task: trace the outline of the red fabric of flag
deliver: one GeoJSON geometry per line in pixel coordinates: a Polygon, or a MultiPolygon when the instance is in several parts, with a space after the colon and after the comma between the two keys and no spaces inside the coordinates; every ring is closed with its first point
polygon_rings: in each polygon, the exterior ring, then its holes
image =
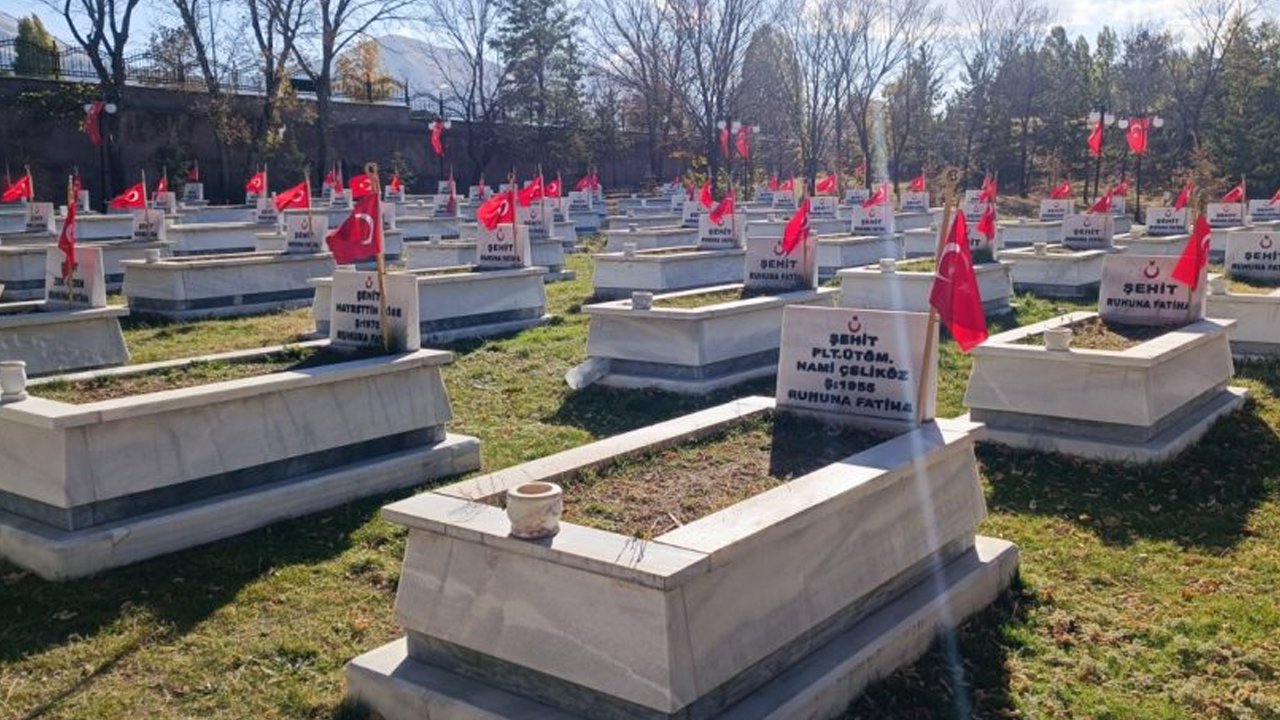
{"type": "Polygon", "coordinates": [[[109,203],[109,207],[116,209],[139,209],[145,207],[145,186],[140,182],[130,187],[114,198],[109,203]]]}
{"type": "Polygon", "coordinates": [[[730,131],[727,126],[719,131],[719,141],[722,157],[729,158],[730,156],[730,131]]]}
{"type": "Polygon", "coordinates": [[[927,181],[923,171],[922,173],[910,181],[909,190],[912,192],[925,192],[927,185],[927,181]]]}
{"type": "Polygon", "coordinates": [[[711,209],[714,203],[711,186],[709,181],[703,183],[700,190],[699,199],[700,204],[707,209],[711,209]]]}
{"type": "Polygon", "coordinates": [[[968,351],[988,338],[988,333],[968,238],[966,219],[963,211],[958,210],[938,261],[935,276],[930,294],[930,304],[938,313],[941,320],[963,351],[968,351]]]}
{"type": "Polygon", "coordinates": [[[326,236],[326,243],[338,264],[350,264],[376,258],[381,250],[381,216],[377,194],[367,194],[355,202],[351,213],[345,221],[326,236]]]}
{"type": "Polygon", "coordinates": [[[838,185],[838,178],[836,174],[832,173],[827,173],[825,177],[817,181],[815,185],[815,190],[818,194],[827,195],[833,195],[837,193],[838,185]]]}
{"type": "Polygon", "coordinates": [[[788,222],[784,229],[783,241],[782,245],[784,254],[790,255],[793,251],[807,240],[810,234],[809,214],[811,201],[806,197],[801,202],[796,212],[788,222]]]}
{"type": "Polygon", "coordinates": [[[1246,197],[1246,185],[1243,179],[1238,184],[1224,195],[1221,200],[1222,203],[1243,203],[1246,197]]]}
{"type": "Polygon", "coordinates": [[[154,192],[158,195],[158,194],[167,192],[168,188],[167,175],[162,174],[158,182],[154,192]]]}
{"type": "Polygon", "coordinates": [[[776,190],[783,192],[792,192],[794,189],[794,178],[788,178],[788,179],[780,183],[776,190]]]}
{"type": "Polygon", "coordinates": [[[1204,269],[1208,264],[1211,239],[1211,229],[1202,213],[1196,220],[1191,238],[1184,247],[1171,275],[1172,279],[1185,285],[1194,290],[1198,288],[1204,269]]]}
{"type": "Polygon", "coordinates": [[[524,188],[518,191],[517,196],[519,206],[526,207],[543,196],[543,188],[542,177],[537,177],[524,188]]]}
{"type": "MultiPolygon", "coordinates": [[[[78,177],[73,180],[73,185],[67,208],[67,216],[57,242],[57,248],[65,255],[61,268],[63,278],[69,280],[72,275],[77,261],[76,256],[76,228],[77,204],[75,200],[79,195],[82,186],[78,177]]],[[[68,282],[68,292],[72,288],[68,282]]]]}
{"type": "Polygon", "coordinates": [[[996,202],[998,193],[998,187],[995,179],[990,175],[986,175],[982,184],[978,198],[979,202],[983,202],[992,203],[996,202]]]}
{"type": "Polygon", "coordinates": [[[773,174],[770,178],[768,183],[768,187],[770,191],[777,191],[779,188],[779,180],[777,174],[773,174]]]}
{"type": "Polygon", "coordinates": [[[8,186],[0,197],[0,202],[6,203],[33,199],[33,188],[30,174],[23,174],[19,179],[8,186]]]}
{"type": "Polygon", "coordinates": [[[188,168],[186,175],[187,182],[200,182],[200,176],[198,162],[198,161],[188,168]]]}
{"type": "Polygon", "coordinates": [[[748,158],[750,153],[750,140],[751,126],[743,123],[738,130],[736,136],[736,150],[739,156],[744,159],[748,158]]]}
{"type": "Polygon", "coordinates": [[[1174,202],[1173,209],[1178,210],[1184,209],[1190,201],[1194,188],[1192,181],[1187,181],[1174,202]]]}
{"type": "Polygon", "coordinates": [[[397,171],[392,177],[389,184],[390,189],[394,191],[398,191],[403,188],[402,181],[397,171]]]}
{"type": "Polygon", "coordinates": [[[1095,124],[1087,140],[1087,146],[1092,157],[1100,157],[1102,154],[1104,134],[1104,128],[1102,120],[1100,118],[1095,124]]]}
{"type": "Polygon", "coordinates": [[[888,203],[889,189],[889,185],[886,183],[879,186],[861,205],[862,208],[870,208],[888,203]]]}
{"type": "Polygon", "coordinates": [[[353,200],[362,198],[366,196],[374,193],[374,187],[373,180],[368,174],[362,173],[350,178],[349,183],[353,200]]]}
{"type": "Polygon", "coordinates": [[[1088,211],[1090,213],[1106,213],[1110,211],[1112,203],[1112,195],[1108,193],[1100,197],[1088,211]]]}
{"type": "Polygon", "coordinates": [[[995,203],[989,203],[983,212],[977,225],[978,232],[985,236],[989,241],[993,241],[995,237],[997,229],[997,217],[995,203]]]}
{"type": "Polygon", "coordinates": [[[96,147],[102,145],[101,122],[101,115],[105,107],[105,101],[95,101],[92,102],[83,122],[83,130],[90,140],[92,145],[96,147]]]}
{"type": "Polygon", "coordinates": [[[1111,188],[1108,194],[1114,197],[1127,197],[1131,187],[1129,182],[1125,179],[1122,179],[1118,184],[1111,188]]]}
{"type": "Polygon", "coordinates": [[[432,148],[435,154],[442,157],[444,153],[443,139],[444,124],[444,120],[437,120],[431,124],[431,135],[430,140],[432,148]]]}
{"type": "Polygon", "coordinates": [[[477,209],[476,216],[478,221],[488,230],[494,230],[500,224],[516,222],[515,207],[512,202],[510,193],[499,193],[481,204],[477,209]]]}
{"type": "Polygon", "coordinates": [[[293,187],[283,191],[277,194],[274,200],[275,209],[279,212],[289,208],[296,208],[305,209],[309,207],[310,203],[310,190],[309,183],[305,181],[293,187]]]}
{"type": "Polygon", "coordinates": [[[558,178],[547,183],[546,184],[544,190],[544,196],[551,198],[559,198],[561,195],[561,180],[558,178]]]}
{"type": "Polygon", "coordinates": [[[575,191],[585,191],[591,188],[591,181],[592,177],[591,174],[586,174],[575,183],[575,191]]]}
{"type": "Polygon", "coordinates": [[[266,191],[266,175],[264,171],[258,171],[248,180],[245,186],[245,191],[249,193],[253,193],[261,196],[266,191]]]}
{"type": "Polygon", "coordinates": [[[1280,202],[1280,189],[1277,189],[1276,193],[1269,199],[1268,205],[1274,205],[1280,202]]]}
{"type": "Polygon", "coordinates": [[[1142,155],[1146,153],[1148,145],[1148,129],[1149,119],[1145,118],[1132,118],[1127,131],[1126,138],[1131,152],[1137,155],[1142,155]]]}
{"type": "Polygon", "coordinates": [[[735,198],[732,192],[724,197],[711,211],[709,217],[712,222],[718,225],[721,224],[725,217],[731,216],[734,211],[735,203],[735,198]]]}
{"type": "Polygon", "coordinates": [[[1052,199],[1066,199],[1071,197],[1073,191],[1070,181],[1064,181],[1053,188],[1050,192],[1049,197],[1052,199]]]}

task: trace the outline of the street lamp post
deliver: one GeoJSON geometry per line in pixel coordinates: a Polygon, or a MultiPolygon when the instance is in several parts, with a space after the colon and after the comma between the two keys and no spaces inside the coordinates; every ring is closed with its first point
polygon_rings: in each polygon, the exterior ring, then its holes
{"type": "Polygon", "coordinates": [[[1131,121],[1121,120],[1120,129],[1127,129],[1134,122],[1144,123],[1143,132],[1144,136],[1142,149],[1133,153],[1136,157],[1135,164],[1135,198],[1134,221],[1141,223],[1142,158],[1146,154],[1147,148],[1145,135],[1153,127],[1160,130],[1164,124],[1164,119],[1157,115],[1142,117],[1136,117],[1131,121]]]}
{"type": "MultiPolygon", "coordinates": [[[[108,209],[107,203],[111,193],[107,187],[108,179],[106,153],[106,148],[111,133],[101,132],[101,120],[99,116],[100,140],[99,146],[100,162],[100,186],[102,213],[106,213],[108,209]]],[[[109,115],[115,115],[118,110],[117,104],[112,102],[106,102],[102,107],[103,112],[109,115]]],[[[82,107],[87,115],[93,110],[93,103],[87,103],[82,107]]]]}
{"type": "MultiPolygon", "coordinates": [[[[746,127],[750,135],[760,132],[760,127],[756,125],[748,126],[737,120],[721,120],[716,122],[716,127],[722,131],[728,130],[728,140],[725,144],[727,152],[725,157],[726,165],[732,180],[733,174],[733,168],[732,164],[734,147],[736,146],[738,133],[746,127]]],[[[743,181],[744,185],[748,183],[749,178],[750,149],[748,145],[748,154],[742,157],[744,174],[743,181]]]]}
{"type": "MultiPolygon", "coordinates": [[[[1100,192],[1100,177],[1103,158],[1105,151],[1105,144],[1106,128],[1117,122],[1114,114],[1107,112],[1106,104],[1099,104],[1098,109],[1090,113],[1088,117],[1090,123],[1095,125],[1101,121],[1101,137],[1099,145],[1100,149],[1095,160],[1095,169],[1093,194],[1097,196],[1100,192]]],[[[1086,175],[1085,192],[1085,201],[1087,205],[1091,200],[1086,175]]]]}

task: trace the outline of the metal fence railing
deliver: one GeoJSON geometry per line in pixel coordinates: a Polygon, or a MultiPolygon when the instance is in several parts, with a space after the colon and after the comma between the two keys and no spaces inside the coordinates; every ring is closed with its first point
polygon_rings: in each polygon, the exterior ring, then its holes
{"type": "MultiPolygon", "coordinates": [[[[53,51],[12,39],[0,40],[0,77],[21,77],[74,82],[99,82],[99,75],[88,55],[77,48],[65,48],[53,51]]],[[[148,53],[140,53],[125,58],[126,82],[131,85],[200,92],[208,90],[205,79],[194,58],[180,59],[158,58],[148,53]]],[[[357,103],[410,106],[410,94],[407,82],[393,81],[394,89],[389,93],[385,87],[375,87],[371,84],[361,89],[331,93],[334,100],[357,103]]],[[[226,94],[259,95],[265,92],[265,84],[260,76],[244,74],[236,68],[221,68],[218,88],[226,94]]],[[[314,97],[315,89],[309,78],[295,77],[290,84],[299,95],[314,97]]]]}

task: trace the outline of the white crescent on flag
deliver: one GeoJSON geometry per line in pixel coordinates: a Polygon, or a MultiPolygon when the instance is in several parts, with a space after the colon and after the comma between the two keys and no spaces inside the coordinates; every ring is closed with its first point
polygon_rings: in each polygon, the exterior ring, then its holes
{"type": "Polygon", "coordinates": [[[354,217],[367,225],[368,230],[366,238],[360,243],[363,245],[372,245],[374,238],[374,226],[372,218],[370,215],[363,213],[357,213],[354,217]]]}

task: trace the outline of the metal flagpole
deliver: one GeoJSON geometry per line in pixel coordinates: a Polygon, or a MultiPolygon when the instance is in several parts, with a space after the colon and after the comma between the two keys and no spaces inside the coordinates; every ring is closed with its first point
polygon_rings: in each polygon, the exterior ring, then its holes
{"type": "MultiPolygon", "coordinates": [[[[938,319],[937,313],[930,302],[928,309],[928,317],[923,360],[919,380],[915,412],[915,425],[923,424],[928,389],[933,369],[931,361],[936,342],[938,319]]],[[[943,173],[944,207],[942,221],[939,230],[934,256],[935,274],[939,271],[939,264],[951,223],[955,204],[955,191],[959,176],[959,172],[952,168],[943,173]]]]}
{"type": "Polygon", "coordinates": [[[379,292],[379,322],[383,343],[384,352],[390,352],[391,348],[390,335],[390,329],[388,325],[385,279],[386,274],[380,200],[380,183],[378,175],[378,167],[376,163],[366,163],[365,172],[371,183],[374,197],[375,215],[373,222],[375,238],[377,245],[376,268],[379,292]]]}

